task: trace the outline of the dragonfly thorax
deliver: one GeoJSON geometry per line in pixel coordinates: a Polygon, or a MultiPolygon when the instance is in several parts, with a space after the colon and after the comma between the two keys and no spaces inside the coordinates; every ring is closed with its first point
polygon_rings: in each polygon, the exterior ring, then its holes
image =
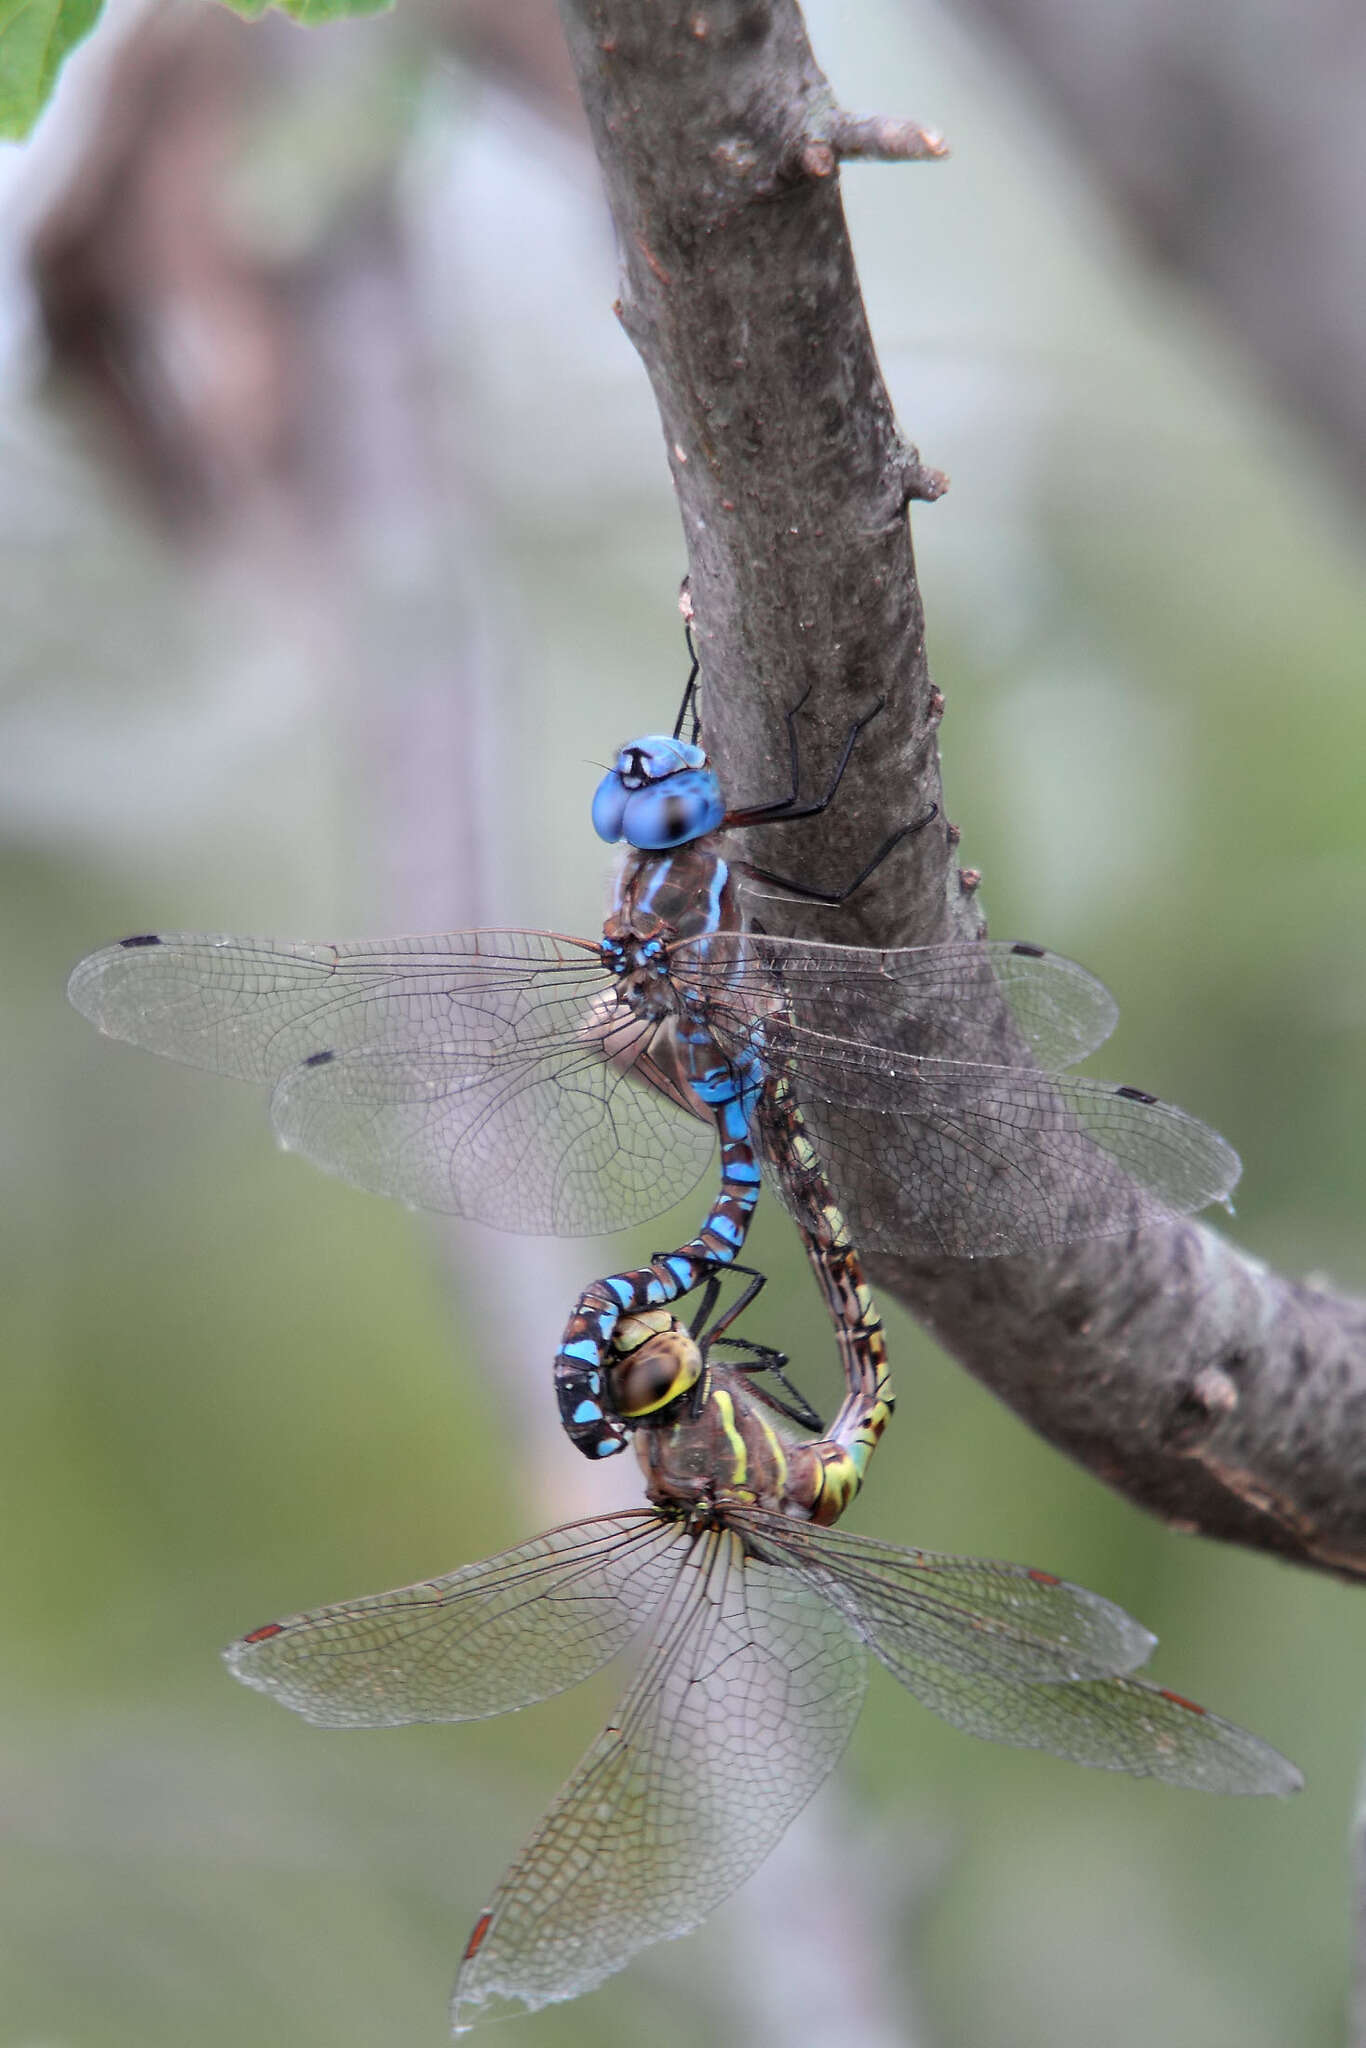
{"type": "Polygon", "coordinates": [[[662,851],[686,845],[720,828],[726,808],[717,778],[701,748],[667,735],[648,735],[621,747],[614,765],[599,785],[592,802],[592,822],[599,836],[610,844],[623,840],[642,851],[662,851]]]}
{"type": "Polygon", "coordinates": [[[792,1434],[755,1397],[740,1374],[709,1362],[691,1397],[675,1400],[657,1418],[638,1421],[632,1434],[650,1500],[657,1506],[685,1510],[717,1526],[725,1526],[728,1507],[755,1507],[801,1520],[810,1519],[822,1488],[819,1447],[792,1434]]]}

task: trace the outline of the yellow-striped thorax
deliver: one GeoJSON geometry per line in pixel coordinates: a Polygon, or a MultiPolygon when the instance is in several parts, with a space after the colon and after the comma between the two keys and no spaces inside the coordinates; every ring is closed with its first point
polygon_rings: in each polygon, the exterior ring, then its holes
{"type": "Polygon", "coordinates": [[[728,1501],[825,1524],[835,1521],[857,1492],[862,1468],[844,1445],[829,1438],[803,1439],[760,1399],[743,1373],[708,1359],[689,1330],[664,1309],[626,1318],[617,1332],[608,1388],[617,1413],[630,1425],[650,1500],[660,1507],[684,1510],[723,1525],[728,1501]]]}

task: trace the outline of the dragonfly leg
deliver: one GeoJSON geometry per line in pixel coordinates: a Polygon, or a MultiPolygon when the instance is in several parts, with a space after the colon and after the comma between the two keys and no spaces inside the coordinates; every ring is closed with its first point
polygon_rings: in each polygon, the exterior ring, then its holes
{"type": "MultiPolygon", "coordinates": [[[[723,1314],[707,1329],[707,1324],[720,1292],[722,1276],[720,1271],[713,1273],[703,1291],[703,1306],[690,1325],[691,1334],[701,1342],[713,1343],[722,1341],[723,1334],[748,1308],[767,1284],[767,1277],[756,1269],[732,1262],[725,1270],[746,1276],[750,1283],[723,1314]]],[[[746,1345],[748,1349],[766,1350],[770,1347],[746,1345]]]]}
{"type": "Polygon", "coordinates": [[[697,687],[700,670],[700,659],[697,653],[690,623],[685,625],[684,629],[691,665],[673,731],[673,738],[680,739],[685,721],[691,716],[691,744],[697,744],[700,730],[700,720],[697,708],[697,687]]]}
{"type": "Polygon", "coordinates": [[[752,878],[767,882],[794,896],[832,906],[837,906],[849,900],[866,882],[901,841],[925,828],[938,816],[938,805],[934,803],[922,818],[900,828],[887,839],[858,874],[839,891],[826,891],[796,881],[749,862],[736,862],[732,865],[752,878]]]}
{"type": "Polygon", "coordinates": [[[800,778],[799,749],[796,730],[796,718],[811,693],[812,685],[786,714],[791,764],[791,786],[787,796],[728,813],[722,822],[726,828],[742,828],[763,823],[788,822],[821,815],[835,799],[860,734],[885,708],[885,697],[850,726],[841,754],[829,786],[822,796],[804,803],[799,802],[800,778]]]}
{"type": "Polygon", "coordinates": [[[788,1355],[775,1348],[749,1340],[722,1337],[708,1341],[720,1348],[742,1351],[748,1356],[732,1365],[732,1369],[748,1377],[767,1373],[784,1389],[787,1399],[775,1394],[772,1389],[756,1383],[752,1387],[753,1395],[767,1406],[818,1436],[824,1435],[824,1423],[818,1412],[788,1377],[784,1369],[789,1362],[788,1355]]]}

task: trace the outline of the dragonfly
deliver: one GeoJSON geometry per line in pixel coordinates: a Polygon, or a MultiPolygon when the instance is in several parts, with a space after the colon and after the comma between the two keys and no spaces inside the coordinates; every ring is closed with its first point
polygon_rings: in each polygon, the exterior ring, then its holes
{"type": "Polygon", "coordinates": [[[649,1505],[567,1524],[441,1578],[267,1623],[224,1653],[234,1676],[325,1728],[486,1719],[559,1694],[638,1641],[640,1661],[623,1697],[477,1918],[454,1985],[453,2028],[579,1996],[625,1966],[642,1947],[692,1930],[758,1867],[839,1760],[861,1709],[872,1655],[924,1705],[970,1735],[1213,1793],[1289,1795],[1301,1774],[1266,1742],[1168,1689],[1131,1675],[1149,1658],[1155,1638],[1118,1606],[1043,1570],[894,1546],[830,1526],[857,1485],[886,1384],[850,1388],[824,1439],[799,1435],[755,1373],[773,1354],[732,1365],[715,1355],[734,1310],[706,1331],[707,1296],[691,1327],[663,1308],[622,1318],[608,1358],[609,1396],[632,1430],[649,1505]]]}
{"type": "Polygon", "coordinates": [[[482,930],[371,943],[305,944],[205,935],[142,933],[87,957],[70,977],[70,1000],[108,1036],[272,1088],[271,1117],[282,1144],[363,1188],[521,1233],[592,1236],[660,1215],[698,1184],[720,1139],[720,1186],[695,1237],[638,1269],[593,1281],[576,1302],[553,1366],[562,1424],[585,1456],[624,1450],[629,1433],[605,1397],[606,1364],[622,1318],[669,1305],[739,1258],[764,1176],[802,1224],[813,1165],[843,1191],[854,1232],[869,1247],[968,1256],[1039,1252],[1075,1239],[1132,1231],[1227,1198],[1241,1170],[1234,1150],[1203,1123],[1143,1090],[1064,1073],[1106,1039],[1118,1014],[1108,992],[1080,967],[1033,944],[972,942],[886,951],[775,937],[745,929],[740,892],[746,879],[833,904],[849,899],[901,839],[932,824],[933,812],[895,830],[843,888],[821,892],[721,852],[719,835],[815,817],[834,801],[860,736],[881,706],[853,723],[825,793],[802,800],[797,714],[789,711],[790,789],[770,802],[731,808],[699,741],[694,668],[673,735],[647,735],[622,747],[592,800],[597,834],[627,848],[600,940],[532,930],[482,930]]]}

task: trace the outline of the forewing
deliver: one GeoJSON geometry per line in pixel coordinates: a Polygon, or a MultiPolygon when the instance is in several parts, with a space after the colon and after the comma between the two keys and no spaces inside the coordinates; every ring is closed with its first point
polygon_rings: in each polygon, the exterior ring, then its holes
{"type": "Polygon", "coordinates": [[[739,1518],[746,1533],[772,1557],[784,1559],[839,1606],[862,1639],[885,1660],[896,1656],[904,1684],[921,1665],[963,1672],[1002,1672],[1033,1681],[1077,1679],[1132,1671],[1147,1660],[1157,1639],[1122,1609],[1101,1596],[1040,1571],[1010,1563],[905,1549],[846,1532],[750,1511],[739,1518]]]}
{"type": "Polygon", "coordinates": [[[697,941],[676,950],[679,976],[700,972],[708,986],[734,990],[747,1010],[762,1015],[778,990],[804,1029],[834,1039],[896,1048],[921,1057],[1064,1068],[1087,1056],[1109,1037],[1118,1019],[1118,1007],[1106,987],[1075,962],[1035,946],[1008,942],[964,942],[914,948],[878,949],[843,946],[746,932],[697,941]]]}
{"type": "Polygon", "coordinates": [[[746,1517],[744,1525],[838,1607],[860,1638],[920,1702],[968,1734],[1007,1745],[1038,1748],[1074,1762],[1219,1793],[1289,1794],[1303,1782],[1297,1769],[1263,1740],[1174,1693],[1126,1675],[1097,1676],[1097,1663],[1112,1653],[1127,1660],[1108,1667],[1121,1674],[1141,1660],[1152,1639],[1117,1608],[1082,1589],[1007,1566],[894,1551],[836,1531],[773,1529],[774,1518],[746,1517]],[[946,1622],[941,1583],[958,1587],[963,1601],[946,1622]],[[975,1605],[983,1626],[972,1625],[975,1605]]]}
{"type": "Polygon", "coordinates": [[[160,1054],[239,1079],[272,1085],[290,1068],[318,1053],[401,1044],[410,1049],[466,1046],[477,1056],[511,1043],[532,1051],[575,1038],[594,995],[610,986],[593,945],[549,933],[476,929],[437,937],[317,945],[200,934],[148,934],[102,949],[80,962],[68,981],[69,1000],[103,1033],[160,1054]]]}
{"type": "Polygon", "coordinates": [[[91,956],[71,976],[70,998],[104,1033],[218,1072],[275,1086],[271,1115],[285,1144],[357,1185],[419,1206],[475,1217],[505,1229],[563,1235],[603,1233],[662,1212],[687,1193],[707,1167],[713,1133],[630,1073],[651,1042],[637,1021],[614,1004],[613,987],[592,945],[540,932],[476,931],[443,937],[333,947],[175,935],[126,942],[91,956]]]}
{"type": "MultiPolygon", "coordinates": [[[[734,1059],[756,1052],[762,1064],[787,1075],[816,1149],[861,1240],[889,1251],[969,1255],[1037,1252],[1069,1241],[1139,1229],[1226,1197],[1239,1176],[1237,1154],[1203,1123],[1138,1091],[1047,1071],[1074,1062],[1105,1039],[1117,1015],[1107,991],[1074,963],[1025,945],[968,944],[883,951],[728,933],[676,950],[676,972],[701,986],[716,1041],[734,1059]]],[[[770,1163],[781,1192],[783,1164],[770,1144],[770,1163]]]]}
{"type": "Polygon", "coordinates": [[[489,1559],[430,1581],[297,1615],[254,1631],[223,1653],[233,1675],[322,1727],[355,1727],[485,1718],[525,1706],[571,1687],[607,1662],[641,1629],[676,1577],[677,1524],[643,1510],[601,1517],[564,1526],[489,1559]]]}
{"type": "Polygon", "coordinates": [[[744,1555],[728,1532],[699,1539],[651,1633],[647,1656],[613,1723],[599,1736],[517,1858],[474,1931],[455,1989],[457,2032],[488,2007],[530,2009],[579,1995],[622,1967],[639,1948],[692,1928],[757,1867],[838,1760],[857,1717],[867,1679],[864,1651],[838,1611],[793,1573],[744,1555]]]}

